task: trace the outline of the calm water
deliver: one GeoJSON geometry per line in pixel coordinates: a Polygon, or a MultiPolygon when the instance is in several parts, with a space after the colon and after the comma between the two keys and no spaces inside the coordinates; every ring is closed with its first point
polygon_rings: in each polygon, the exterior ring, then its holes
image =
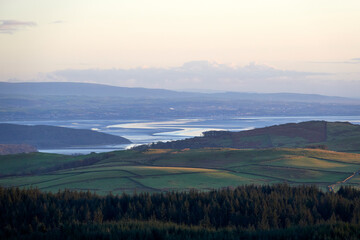
{"type": "Polygon", "coordinates": [[[183,139],[196,136],[201,136],[202,132],[212,130],[219,130],[240,131],[279,124],[290,123],[294,123],[313,120],[340,121],[347,121],[356,124],[360,124],[360,116],[321,116],[315,117],[258,117],[222,119],[178,119],[162,121],[132,120],[77,120],[55,121],[13,121],[8,123],[22,124],[27,125],[49,125],[67,127],[79,129],[90,129],[124,137],[132,141],[134,144],[129,144],[109,146],[98,146],[86,148],[47,149],[41,149],[38,151],[45,152],[67,154],[86,154],[92,152],[103,152],[126,149],[139,144],[145,144],[160,141],[167,141],[183,139]]]}

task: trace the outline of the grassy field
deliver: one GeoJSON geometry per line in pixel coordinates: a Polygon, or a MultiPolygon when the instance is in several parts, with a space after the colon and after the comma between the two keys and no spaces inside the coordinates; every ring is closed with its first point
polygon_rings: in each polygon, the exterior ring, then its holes
{"type": "Polygon", "coordinates": [[[33,171],[37,171],[43,169],[50,168],[56,166],[60,164],[65,164],[74,161],[79,160],[84,158],[83,156],[71,157],[65,155],[44,153],[30,153],[26,154],[1,155],[0,156],[0,176],[4,175],[21,174],[28,174],[33,171]]]}
{"type": "Polygon", "coordinates": [[[198,149],[206,147],[215,147],[245,149],[256,149],[275,148],[279,147],[284,148],[300,148],[327,149],[342,152],[351,152],[358,153],[360,150],[360,125],[343,122],[308,121],[308,122],[282,124],[262,128],[258,128],[246,131],[235,132],[221,131],[211,131],[203,133],[205,136],[184,139],[182,140],[166,142],[161,142],[147,146],[144,145],[136,147],[140,150],[152,148],[155,149],[183,149],[185,148],[198,149]]]}
{"type": "Polygon", "coordinates": [[[94,154],[75,157],[53,154],[36,153],[0,156],[0,186],[36,187],[45,191],[55,192],[64,189],[90,191],[105,194],[111,192],[115,194],[139,192],[159,192],[194,189],[207,190],[249,184],[270,184],[286,182],[291,185],[308,185],[315,184],[327,191],[329,185],[335,184],[334,189],[338,189],[342,184],[351,185],[356,187],[360,186],[360,178],[357,174],[345,183],[340,182],[360,170],[360,154],[350,153],[342,153],[330,151],[313,149],[285,149],[281,148],[256,150],[241,150],[225,148],[209,149],[180,150],[152,149],[142,152],[131,150],[99,154],[94,154]]]}

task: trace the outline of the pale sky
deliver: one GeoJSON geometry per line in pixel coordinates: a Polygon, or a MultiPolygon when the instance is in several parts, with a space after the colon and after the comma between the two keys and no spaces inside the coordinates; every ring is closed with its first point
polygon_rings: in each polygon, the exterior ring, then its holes
{"type": "Polygon", "coordinates": [[[270,86],[259,88],[261,92],[291,91],[360,97],[360,65],[360,0],[354,0],[229,0],[133,0],[129,1],[119,0],[75,0],[0,0],[0,81],[69,81],[86,81],[125,86],[163,87],[172,89],[187,88],[199,88],[245,91],[256,91],[256,85],[263,83],[270,86]],[[183,82],[190,86],[183,86],[181,79],[172,85],[174,71],[170,71],[171,76],[165,76],[158,81],[153,77],[149,80],[137,79],[132,75],[123,80],[123,75],[115,74],[116,78],[108,74],[114,71],[154,69],[163,70],[180,69],[184,63],[200,60],[225,66],[238,70],[232,73],[230,80],[220,77],[207,85],[206,72],[200,76],[188,77],[183,82]],[[248,81],[255,81],[243,74],[236,75],[239,69],[248,71],[247,66],[255,66],[251,71],[278,72],[262,83],[261,73],[253,87],[248,81]],[[87,74],[95,69],[108,77],[103,78],[101,74],[96,78],[77,80],[71,73],[83,71],[87,74]],[[301,88],[302,81],[308,85],[315,82],[318,89],[301,88]],[[275,85],[285,79],[289,81],[280,86],[275,85]],[[279,71],[287,73],[280,76],[279,71]]]}

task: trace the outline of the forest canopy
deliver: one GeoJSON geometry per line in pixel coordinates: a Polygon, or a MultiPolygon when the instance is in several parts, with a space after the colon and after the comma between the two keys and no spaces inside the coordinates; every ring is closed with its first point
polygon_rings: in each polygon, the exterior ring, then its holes
{"type": "Polygon", "coordinates": [[[318,239],[322,239],[330,234],[334,234],[340,239],[346,236],[356,238],[360,237],[360,191],[349,187],[343,187],[336,193],[324,193],[314,186],[305,186],[291,187],[285,184],[270,186],[245,186],[215,190],[207,192],[192,190],[188,192],[172,192],[151,194],[147,193],[99,196],[90,192],[62,191],[54,194],[42,192],[37,189],[0,188],[0,238],[19,238],[24,235],[30,238],[45,238],[59,239],[65,236],[70,237],[80,236],[89,238],[118,239],[116,238],[136,239],[136,236],[145,239],[172,239],[181,237],[195,239],[213,239],[218,238],[237,239],[241,235],[246,237],[267,239],[276,238],[291,239],[296,235],[298,239],[305,239],[314,233],[318,234],[318,239]]]}

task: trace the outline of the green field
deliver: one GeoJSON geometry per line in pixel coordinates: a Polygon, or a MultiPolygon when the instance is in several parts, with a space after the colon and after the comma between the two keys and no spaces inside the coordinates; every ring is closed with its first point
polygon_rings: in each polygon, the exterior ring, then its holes
{"type": "Polygon", "coordinates": [[[28,174],[34,171],[45,170],[46,168],[50,168],[61,164],[65,164],[73,161],[83,159],[83,156],[71,157],[65,155],[44,153],[30,153],[26,154],[20,154],[4,155],[0,156],[0,176],[4,175],[21,174],[28,174]]]}
{"type": "Polygon", "coordinates": [[[156,149],[182,149],[186,148],[195,149],[210,147],[246,149],[286,148],[299,148],[326,149],[334,151],[359,153],[360,141],[360,125],[343,122],[309,121],[298,123],[290,123],[243,131],[236,132],[224,131],[212,131],[204,132],[202,137],[197,137],[174,141],[166,142],[160,142],[149,145],[142,145],[135,148],[142,150],[151,148],[156,149]]]}
{"type": "Polygon", "coordinates": [[[206,190],[249,184],[261,185],[286,182],[291,185],[317,185],[322,189],[328,191],[328,185],[337,184],[333,189],[338,189],[341,184],[351,185],[356,187],[360,186],[359,175],[356,175],[346,182],[342,183],[343,180],[360,170],[360,154],[350,153],[342,153],[324,150],[312,149],[286,149],[280,148],[256,150],[243,150],[222,148],[212,149],[161,150],[153,149],[141,151],[130,150],[99,154],[93,154],[75,157],[55,154],[36,153],[0,156],[0,186],[15,186],[25,188],[35,187],[41,190],[54,192],[65,189],[96,192],[100,194],[106,194],[110,192],[114,194],[141,192],[160,192],[195,189],[206,190]]]}

